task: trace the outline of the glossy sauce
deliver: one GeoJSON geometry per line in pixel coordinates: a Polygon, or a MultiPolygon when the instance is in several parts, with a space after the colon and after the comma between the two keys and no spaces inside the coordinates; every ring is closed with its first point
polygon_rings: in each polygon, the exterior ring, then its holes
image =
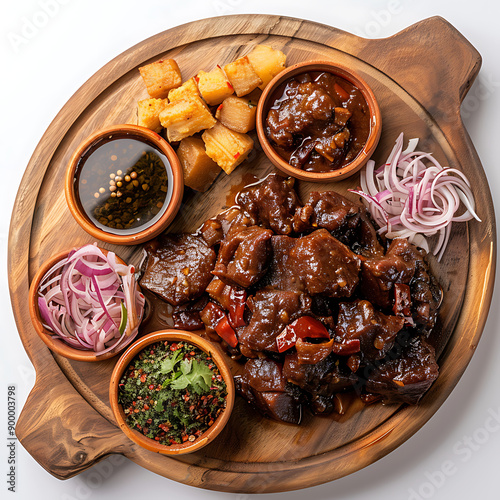
{"type": "Polygon", "coordinates": [[[295,76],[278,87],[271,102],[273,102],[266,119],[266,134],[278,154],[291,165],[306,171],[325,172],[336,170],[344,167],[356,158],[367,141],[370,131],[370,115],[368,105],[360,90],[342,77],[326,72],[311,72],[295,76]]]}
{"type": "Polygon", "coordinates": [[[153,225],[165,212],[172,194],[172,175],[169,161],[163,153],[151,144],[122,134],[98,141],[83,155],[76,169],[75,182],[78,201],[93,224],[106,232],[116,234],[135,234],[153,225]]]}

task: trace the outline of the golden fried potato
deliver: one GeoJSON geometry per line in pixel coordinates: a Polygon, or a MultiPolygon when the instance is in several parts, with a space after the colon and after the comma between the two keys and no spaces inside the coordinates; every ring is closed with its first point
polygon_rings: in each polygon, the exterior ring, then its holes
{"type": "Polygon", "coordinates": [[[182,82],[181,72],[175,60],[171,59],[166,59],[155,62],[139,68],[140,73],[146,85],[150,97],[155,98],[166,98],[170,90],[180,86],[182,82]]]}

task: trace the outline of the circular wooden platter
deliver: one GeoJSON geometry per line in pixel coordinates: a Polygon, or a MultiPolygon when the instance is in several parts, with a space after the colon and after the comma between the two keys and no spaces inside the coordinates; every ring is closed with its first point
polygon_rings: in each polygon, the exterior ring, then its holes
{"type": "MultiPolygon", "coordinates": [[[[493,205],[485,174],[460,117],[460,104],[479,70],[481,55],[450,25],[441,18],[427,19],[387,39],[368,40],[313,22],[275,16],[247,15],[202,20],[169,30],[134,46],[101,69],[73,96],[53,121],[33,154],[20,187],[11,222],[9,245],[9,275],[12,303],[21,339],[37,371],[36,383],[18,420],[17,434],[24,447],[47,470],[60,479],[71,477],[112,453],[120,453],[156,473],[190,485],[222,491],[256,493],[283,491],[313,486],[352,473],[386,455],[416,432],[442,404],[464,371],[480,338],[490,303],[495,272],[496,242],[493,205]],[[119,430],[110,411],[107,388],[116,358],[92,364],[68,360],[50,352],[38,337],[29,320],[27,295],[30,282],[43,261],[63,249],[93,241],[72,218],[65,202],[63,184],[66,164],[80,141],[97,129],[117,123],[135,122],[136,101],[147,96],[137,67],[162,58],[176,58],[185,79],[246,54],[257,43],[269,44],[286,52],[288,65],[308,59],[332,59],[354,69],[371,85],[380,104],[383,120],[382,138],[375,155],[377,161],[385,160],[399,132],[404,131],[406,139],[419,136],[422,148],[433,152],[440,161],[463,171],[471,181],[482,223],[457,224],[442,263],[430,262],[446,294],[434,340],[439,353],[440,376],[417,407],[352,404],[345,415],[319,418],[306,413],[301,426],[291,426],[263,418],[239,397],[228,425],[218,439],[199,452],[179,457],[161,456],[138,447],[119,430]]],[[[274,169],[257,146],[254,154],[229,177],[222,173],[207,194],[186,193],[180,214],[169,230],[190,231],[224,207],[231,186],[240,183],[245,172],[261,176],[274,169]]],[[[358,177],[335,184],[313,185],[300,181],[297,186],[303,198],[312,189],[333,189],[343,193],[358,182],[358,177]]],[[[111,247],[126,261],[137,263],[142,247],[111,247]]],[[[162,326],[161,304],[155,302],[155,318],[144,326],[142,334],[162,326]]]]}

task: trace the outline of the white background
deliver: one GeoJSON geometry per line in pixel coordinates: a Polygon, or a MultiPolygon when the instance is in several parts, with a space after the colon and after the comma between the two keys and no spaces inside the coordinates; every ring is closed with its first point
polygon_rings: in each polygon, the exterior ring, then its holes
{"type": "MultiPolygon", "coordinates": [[[[19,412],[34,382],[34,372],[18,336],[10,306],[6,267],[9,220],[18,185],[34,148],[58,111],[81,85],[108,61],[135,44],[159,32],[192,20],[227,14],[263,13],[286,15],[325,23],[361,36],[376,37],[389,36],[422,19],[436,15],[443,16],[468,38],[483,56],[482,69],[463,106],[464,120],[488,176],[494,200],[500,201],[499,149],[500,71],[497,52],[500,47],[499,7],[492,1],[430,0],[409,3],[402,0],[354,0],[344,1],[310,0],[298,2],[271,0],[183,0],[179,1],[153,0],[138,2],[131,0],[44,0],[56,5],[44,22],[42,0],[12,0],[2,3],[1,27],[0,130],[0,247],[2,271],[0,275],[0,331],[3,344],[0,350],[0,498],[81,500],[86,499],[156,498],[245,499],[250,496],[206,491],[179,484],[152,473],[123,458],[117,463],[107,460],[71,480],[59,481],[42,469],[21,446],[17,447],[17,492],[7,492],[7,450],[6,445],[7,385],[16,384],[19,412]],[[36,20],[40,26],[22,40],[25,23],[36,20]]],[[[500,426],[491,426],[491,415],[500,413],[500,354],[498,293],[496,293],[483,337],[471,363],[455,390],[438,412],[417,434],[388,456],[359,472],[335,482],[296,492],[255,497],[320,500],[398,499],[437,498],[441,499],[498,498],[498,453],[500,442],[500,426]],[[453,462],[452,472],[445,476],[439,472],[444,462],[453,462]]]]}

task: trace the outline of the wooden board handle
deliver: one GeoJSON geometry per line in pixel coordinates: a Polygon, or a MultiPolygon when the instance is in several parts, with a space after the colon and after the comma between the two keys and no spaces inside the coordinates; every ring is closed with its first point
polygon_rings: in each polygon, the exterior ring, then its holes
{"type": "Polygon", "coordinates": [[[130,444],[124,434],[93,409],[72,386],[59,370],[44,370],[44,373],[49,373],[52,380],[49,381],[39,376],[19,417],[16,427],[16,435],[31,456],[51,474],[60,479],[67,479],[90,467],[111,453],[121,453],[130,448],[130,444]]]}
{"type": "Polygon", "coordinates": [[[439,122],[449,122],[458,120],[460,105],[477,75],[481,65],[481,56],[465,37],[449,23],[441,17],[433,17],[417,23],[389,38],[384,39],[366,40],[365,48],[360,52],[359,57],[381,70],[398,83],[410,94],[439,122]]]}

